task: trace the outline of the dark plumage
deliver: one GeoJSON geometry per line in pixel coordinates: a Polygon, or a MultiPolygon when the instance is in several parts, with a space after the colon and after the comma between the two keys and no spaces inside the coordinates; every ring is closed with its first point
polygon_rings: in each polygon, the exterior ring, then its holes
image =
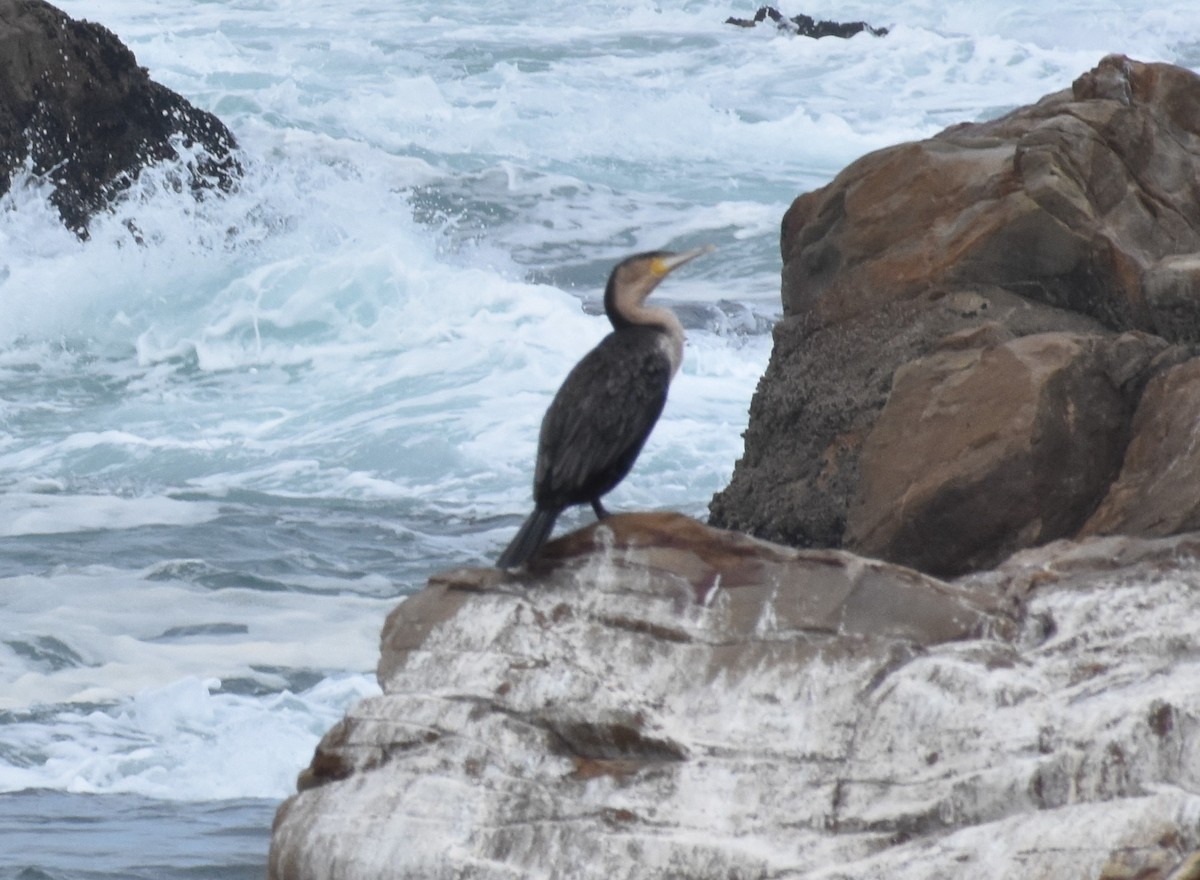
{"type": "Polygon", "coordinates": [[[683,329],[675,315],[667,309],[645,307],[643,302],[667,273],[712,248],[708,247],[682,253],[652,252],[629,257],[614,268],[605,291],[605,311],[614,329],[571,370],[548,409],[542,423],[534,481],[535,508],[496,563],[499,568],[514,568],[526,563],[549,537],[559,513],[568,506],[590,503],[599,518],[608,515],[600,500],[628,474],[664,407],[670,383],[682,359],[683,329]]]}

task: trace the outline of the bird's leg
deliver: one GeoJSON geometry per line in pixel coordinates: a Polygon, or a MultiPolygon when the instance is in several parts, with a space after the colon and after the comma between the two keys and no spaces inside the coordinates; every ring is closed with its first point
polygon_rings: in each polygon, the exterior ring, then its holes
{"type": "Polygon", "coordinates": [[[598,497],[591,501],[592,510],[593,509],[597,518],[602,520],[611,515],[603,506],[598,497]]]}

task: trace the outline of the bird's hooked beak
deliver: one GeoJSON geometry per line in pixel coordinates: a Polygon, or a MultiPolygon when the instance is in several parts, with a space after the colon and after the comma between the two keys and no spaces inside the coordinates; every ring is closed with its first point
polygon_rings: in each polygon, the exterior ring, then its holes
{"type": "Polygon", "coordinates": [[[678,253],[656,257],[651,266],[651,271],[655,277],[661,279],[672,271],[695,258],[711,252],[715,250],[715,246],[710,243],[701,247],[678,253]]]}

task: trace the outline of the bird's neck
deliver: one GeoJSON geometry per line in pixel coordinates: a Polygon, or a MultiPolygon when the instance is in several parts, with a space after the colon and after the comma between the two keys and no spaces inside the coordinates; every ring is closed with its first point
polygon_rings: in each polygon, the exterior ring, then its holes
{"type": "Polygon", "coordinates": [[[627,304],[625,308],[609,314],[610,321],[617,331],[625,327],[638,326],[648,327],[661,331],[664,337],[662,347],[670,362],[672,377],[679,368],[682,361],[685,334],[681,322],[672,310],[662,307],[654,307],[638,304],[631,306],[627,304]]]}

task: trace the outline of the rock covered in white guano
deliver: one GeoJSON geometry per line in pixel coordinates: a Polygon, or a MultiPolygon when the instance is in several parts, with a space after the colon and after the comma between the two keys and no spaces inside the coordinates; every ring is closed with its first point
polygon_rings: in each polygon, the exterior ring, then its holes
{"type": "Polygon", "coordinates": [[[1029,878],[1164,877],[1198,845],[1200,806],[1200,575],[1176,563],[1200,550],[1200,539],[1147,542],[1105,537],[1017,556],[1005,569],[956,585],[843,552],[790,550],[667,514],[620,515],[551,543],[533,571],[516,578],[488,568],[448,572],[396,608],[385,625],[378,674],[384,692],[357,705],[324,737],[294,796],[278,810],[269,873],[274,880],[381,880],[385,878],[1029,878]]]}

